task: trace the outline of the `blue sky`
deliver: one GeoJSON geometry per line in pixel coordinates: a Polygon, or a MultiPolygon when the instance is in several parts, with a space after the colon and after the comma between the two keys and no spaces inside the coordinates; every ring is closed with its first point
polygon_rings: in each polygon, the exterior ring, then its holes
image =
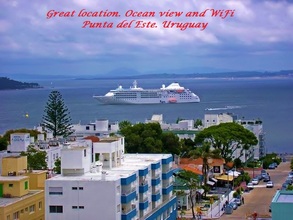
{"type": "Polygon", "coordinates": [[[0,0],[1,9],[0,18],[0,74],[8,76],[16,73],[69,75],[96,75],[105,74],[121,70],[134,70],[141,74],[169,72],[182,73],[251,70],[269,71],[293,69],[293,2],[288,0],[179,0],[38,0],[0,0]],[[119,29],[115,28],[107,29],[95,29],[81,28],[86,20],[94,22],[113,22],[114,26],[122,20],[142,20],[156,22],[158,27],[154,29],[119,29]],[[205,17],[186,18],[184,14],[190,11],[202,11],[206,9],[227,9],[235,10],[234,17],[220,18],[212,18],[209,11],[205,17]],[[175,28],[167,29],[162,27],[162,21],[208,23],[207,28],[202,31],[198,29],[188,29],[184,31],[175,28]],[[122,15],[118,18],[85,18],[77,17],[77,13],[83,9],[90,11],[117,11],[122,15]],[[154,11],[157,16],[149,18],[124,17],[125,12],[130,9],[136,11],[154,11]],[[47,20],[46,15],[49,10],[63,11],[68,12],[76,11],[76,16],[67,18],[55,17],[47,20]],[[159,12],[169,10],[174,11],[183,11],[183,16],[176,18],[159,17],[159,12]]]}

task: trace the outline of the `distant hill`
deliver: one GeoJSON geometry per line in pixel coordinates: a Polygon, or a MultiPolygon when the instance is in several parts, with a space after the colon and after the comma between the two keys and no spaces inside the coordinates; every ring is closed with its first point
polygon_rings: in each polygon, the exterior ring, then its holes
{"type": "MultiPolygon", "coordinates": [[[[213,73],[195,73],[187,74],[165,73],[148,74],[136,75],[124,75],[116,76],[118,75],[113,76],[111,76],[113,75],[92,77],[94,79],[144,79],[159,78],[163,79],[172,78],[254,78],[252,77],[257,78],[278,77],[293,77],[293,70],[284,70],[280,71],[272,72],[248,71],[229,72],[213,73]]],[[[79,79],[86,79],[84,78],[76,78],[79,79]]]]}
{"type": "Polygon", "coordinates": [[[41,88],[41,86],[37,83],[29,83],[17,81],[10,79],[6,77],[0,77],[0,90],[13,90],[20,89],[37,88],[41,88]]]}

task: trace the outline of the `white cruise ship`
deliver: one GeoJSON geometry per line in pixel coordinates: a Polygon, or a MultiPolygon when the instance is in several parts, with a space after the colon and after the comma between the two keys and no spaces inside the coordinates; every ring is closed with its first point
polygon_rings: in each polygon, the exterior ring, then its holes
{"type": "Polygon", "coordinates": [[[200,98],[195,94],[188,89],[181,86],[176,82],[172,83],[167,87],[163,84],[160,89],[144,89],[138,86],[136,81],[134,81],[133,86],[128,89],[125,89],[120,86],[117,89],[111,90],[104,96],[92,96],[96,99],[101,103],[106,104],[152,104],[175,103],[195,103],[200,102],[200,98]]]}

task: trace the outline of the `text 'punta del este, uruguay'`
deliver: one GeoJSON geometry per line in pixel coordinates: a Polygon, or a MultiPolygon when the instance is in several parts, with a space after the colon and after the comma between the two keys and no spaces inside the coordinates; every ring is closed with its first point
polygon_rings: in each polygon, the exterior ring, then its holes
{"type": "Polygon", "coordinates": [[[181,11],[173,11],[171,10],[155,12],[157,11],[140,11],[128,10],[123,14],[117,11],[102,10],[100,11],[89,11],[84,9],[77,11],[76,10],[70,11],[64,11],[48,10],[46,17],[47,19],[58,18],[68,18],[72,17],[85,18],[99,18],[98,21],[87,20],[83,21],[82,28],[156,28],[160,27],[165,28],[176,28],[181,30],[185,30],[188,28],[196,28],[201,30],[205,30],[208,26],[208,22],[194,22],[194,18],[214,17],[215,18],[225,19],[229,17],[233,17],[235,13],[235,10],[227,9],[206,9],[202,11],[189,11],[185,12],[181,11]],[[146,20],[146,18],[169,18],[160,22],[152,20],[146,20]],[[127,19],[122,19],[115,23],[112,18],[123,18],[123,17],[127,19]],[[138,18],[137,20],[133,20],[134,18],[138,18]],[[170,19],[177,19],[176,21],[170,19]],[[110,20],[103,20],[108,19],[110,20]]]}

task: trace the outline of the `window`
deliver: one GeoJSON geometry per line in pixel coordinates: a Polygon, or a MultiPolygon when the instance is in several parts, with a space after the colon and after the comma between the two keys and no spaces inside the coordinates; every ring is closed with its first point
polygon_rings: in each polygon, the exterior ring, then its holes
{"type": "MultiPolygon", "coordinates": [[[[14,213],[13,214],[13,220],[18,220],[19,218],[19,211],[18,211],[14,213]]],[[[10,217],[9,216],[9,218],[10,218],[10,217]]]]}
{"type": "Polygon", "coordinates": [[[9,184],[9,187],[13,187],[13,184],[9,184]]]}
{"type": "Polygon", "coordinates": [[[84,209],[84,206],[79,206],[79,209],[84,209]]]}
{"type": "Polygon", "coordinates": [[[86,157],[86,149],[84,149],[84,157],[86,157]]]}
{"type": "Polygon", "coordinates": [[[78,207],[76,206],[72,206],[72,209],[78,209],[78,207]]]}
{"type": "Polygon", "coordinates": [[[6,219],[6,220],[10,220],[10,215],[8,215],[6,219]]]}
{"type": "Polygon", "coordinates": [[[49,187],[49,195],[62,195],[63,193],[63,188],[61,187],[49,187]]]}
{"type": "Polygon", "coordinates": [[[35,205],[31,205],[29,208],[29,212],[31,213],[35,212],[35,205]]]}
{"type": "Polygon", "coordinates": [[[39,205],[39,210],[43,209],[42,208],[42,202],[40,200],[39,205]]]}
{"type": "Polygon", "coordinates": [[[77,190],[77,187],[72,187],[72,190],[77,190]]]}
{"type": "Polygon", "coordinates": [[[50,213],[63,213],[63,206],[49,206],[49,209],[50,213]]]}
{"type": "Polygon", "coordinates": [[[27,190],[28,188],[28,181],[25,181],[24,185],[24,189],[27,190]]]}
{"type": "Polygon", "coordinates": [[[79,190],[83,190],[83,187],[79,187],[79,190]]]}

